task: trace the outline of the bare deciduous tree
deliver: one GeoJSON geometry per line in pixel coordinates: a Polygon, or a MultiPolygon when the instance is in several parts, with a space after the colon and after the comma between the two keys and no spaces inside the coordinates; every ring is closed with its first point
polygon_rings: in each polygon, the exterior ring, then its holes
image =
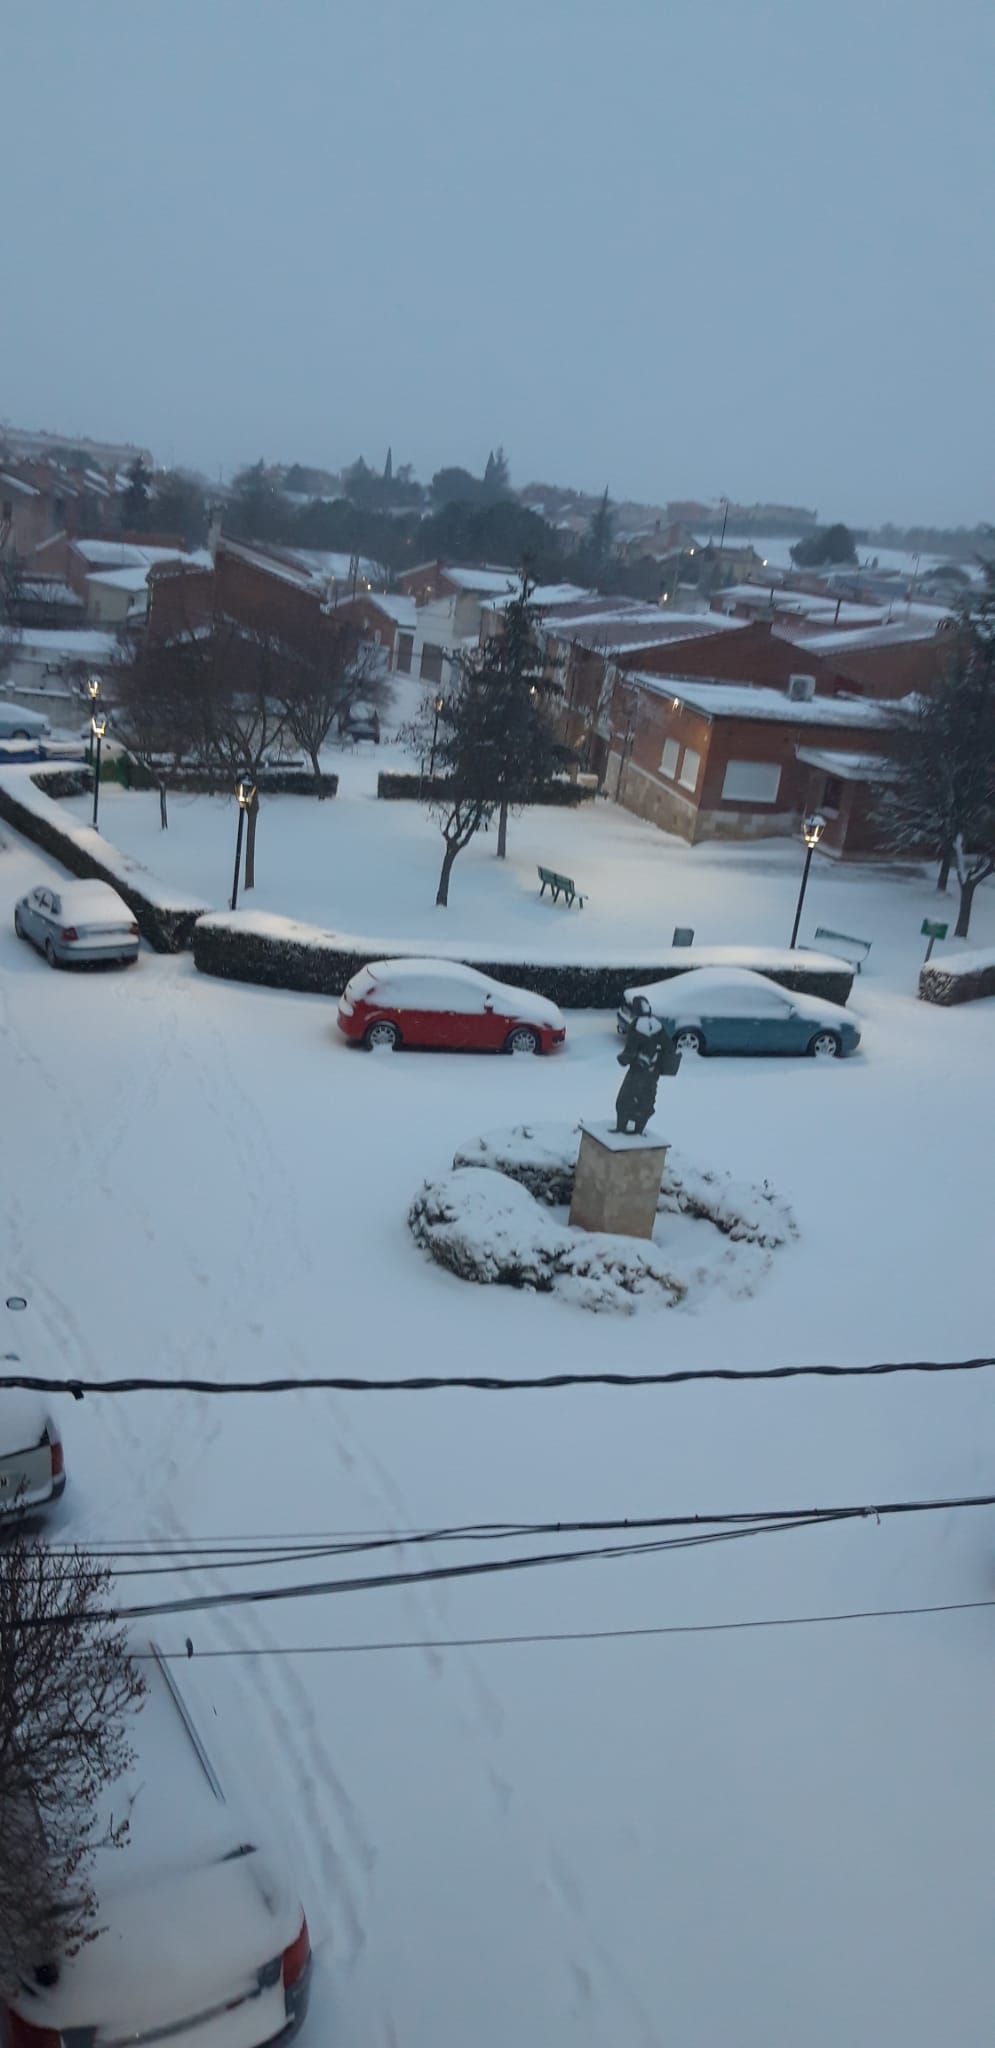
{"type": "Polygon", "coordinates": [[[15,1530],[0,1547],[0,1988],[9,1994],[45,1960],[74,1953],[97,1932],[91,1876],[95,1848],[120,1845],[128,1830],[125,1810],[101,1833],[97,1814],[101,1795],[133,1761],[127,1723],[146,1691],[142,1676],[128,1655],[125,1631],[108,1616],[109,1573],[82,1550],[56,1551],[15,1530]]]}

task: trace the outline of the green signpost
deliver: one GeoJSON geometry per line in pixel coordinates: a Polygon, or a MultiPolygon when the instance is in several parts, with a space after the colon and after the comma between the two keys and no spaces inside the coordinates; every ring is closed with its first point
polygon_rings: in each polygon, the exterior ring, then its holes
{"type": "Polygon", "coordinates": [[[948,932],[948,924],[924,919],[921,926],[921,934],[927,937],[929,942],[926,951],[924,964],[929,961],[935,941],[945,939],[948,932]]]}

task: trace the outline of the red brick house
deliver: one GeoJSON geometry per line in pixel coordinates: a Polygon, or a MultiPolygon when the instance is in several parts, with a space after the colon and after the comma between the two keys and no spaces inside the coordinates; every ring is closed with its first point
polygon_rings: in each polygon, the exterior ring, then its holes
{"type": "Polygon", "coordinates": [[[167,638],[222,617],[312,646],[326,632],[331,640],[344,622],[355,628],[361,646],[380,651],[384,670],[404,669],[405,641],[409,664],[416,608],[411,598],[360,591],[354,596],[333,593],[328,578],[275,554],[224,537],[216,545],[213,569],[169,562],[154,569],[150,578],[149,632],[167,638]]]}
{"type": "Polygon", "coordinates": [[[824,844],[827,852],[864,858],[881,849],[872,822],[872,784],[886,773],[878,757],[895,712],[890,704],[836,697],[796,696],[775,688],[703,678],[657,677],[631,670],[618,672],[609,709],[605,789],[628,808],[692,843],[707,839],[783,836],[794,832],[806,811],[814,806],[832,815],[824,844]]]}

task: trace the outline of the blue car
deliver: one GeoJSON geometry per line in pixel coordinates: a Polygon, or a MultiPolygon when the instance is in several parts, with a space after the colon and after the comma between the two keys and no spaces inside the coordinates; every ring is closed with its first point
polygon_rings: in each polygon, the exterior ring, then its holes
{"type": "Polygon", "coordinates": [[[843,1006],[779,986],[760,974],[744,969],[698,969],[676,975],[662,982],[625,990],[625,1003],[619,1011],[619,1030],[626,1028],[634,997],[645,996],[653,1014],[663,1023],[680,1054],[804,1054],[819,1058],[834,1058],[855,1051],[862,1036],[857,1022],[843,1006]]]}

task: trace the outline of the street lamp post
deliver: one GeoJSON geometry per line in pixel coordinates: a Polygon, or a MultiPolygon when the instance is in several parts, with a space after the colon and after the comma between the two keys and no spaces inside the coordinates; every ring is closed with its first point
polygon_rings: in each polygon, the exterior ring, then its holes
{"type": "Polygon", "coordinates": [[[790,942],[790,948],[795,949],[807,884],[813,853],[825,830],[826,820],[821,814],[816,813],[804,818],[802,829],[806,852],[790,942]]]}
{"type": "Polygon", "coordinates": [[[91,734],[96,743],[92,826],[96,831],[98,823],[101,753],[101,743],[107,727],[107,714],[95,712],[91,716],[91,734]]]}
{"type": "Polygon", "coordinates": [[[444,708],[444,698],[441,694],[437,694],[433,703],[433,709],[434,715],[429,777],[430,783],[434,778],[439,719],[444,708]]]}
{"type": "Polygon", "coordinates": [[[101,689],[101,680],[99,676],[94,675],[88,678],[86,687],[91,709],[91,723],[89,741],[89,761],[93,762],[93,726],[92,721],[97,712],[101,689]]]}
{"type": "Polygon", "coordinates": [[[233,887],[231,899],[231,908],[233,912],[237,907],[237,899],[245,817],[255,797],[255,786],[249,782],[248,775],[242,775],[236,787],[236,793],[238,805],[238,816],[233,887]]]}

